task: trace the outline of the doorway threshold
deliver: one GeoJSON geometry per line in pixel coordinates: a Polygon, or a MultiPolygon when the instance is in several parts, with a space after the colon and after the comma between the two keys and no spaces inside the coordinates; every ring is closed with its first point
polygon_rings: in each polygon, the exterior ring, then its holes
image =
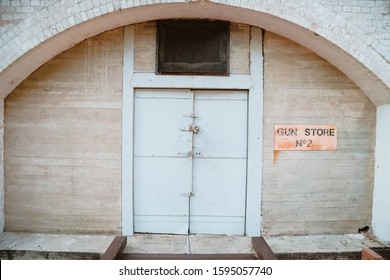
{"type": "Polygon", "coordinates": [[[251,243],[251,238],[246,236],[224,235],[175,235],[153,234],[136,234],[133,236],[128,237],[127,245],[123,252],[124,253],[137,253],[160,254],[254,254],[255,252],[251,243]]]}
{"type": "Polygon", "coordinates": [[[204,260],[217,259],[223,260],[232,259],[239,260],[258,259],[256,251],[252,245],[252,238],[244,236],[226,235],[172,235],[150,234],[137,234],[128,238],[128,244],[123,251],[122,259],[141,259],[145,260],[152,259],[181,259],[185,260],[192,259],[204,260]]]}

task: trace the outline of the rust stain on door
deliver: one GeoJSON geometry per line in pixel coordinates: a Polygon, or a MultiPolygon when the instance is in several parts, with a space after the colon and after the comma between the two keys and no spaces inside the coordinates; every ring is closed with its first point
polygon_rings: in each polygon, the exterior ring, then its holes
{"type": "Polygon", "coordinates": [[[277,151],[287,150],[306,151],[333,151],[337,150],[337,129],[336,125],[275,125],[274,132],[274,150],[277,151]]]}

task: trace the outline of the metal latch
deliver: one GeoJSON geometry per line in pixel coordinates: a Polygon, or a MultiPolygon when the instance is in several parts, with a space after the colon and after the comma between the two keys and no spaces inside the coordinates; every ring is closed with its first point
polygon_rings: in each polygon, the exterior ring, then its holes
{"type": "Polygon", "coordinates": [[[182,117],[186,117],[195,118],[198,116],[194,113],[193,113],[186,115],[182,115],[182,117]]]}
{"type": "Polygon", "coordinates": [[[192,192],[186,192],[181,194],[183,195],[181,196],[188,196],[189,197],[194,196],[194,193],[192,192]]]}
{"type": "Polygon", "coordinates": [[[195,133],[195,134],[199,132],[199,127],[197,126],[190,125],[189,127],[184,129],[179,129],[182,131],[187,131],[195,133]]]}
{"type": "Polygon", "coordinates": [[[194,155],[193,151],[190,151],[185,153],[181,152],[176,153],[179,155],[183,155],[187,157],[192,157],[194,155]]]}

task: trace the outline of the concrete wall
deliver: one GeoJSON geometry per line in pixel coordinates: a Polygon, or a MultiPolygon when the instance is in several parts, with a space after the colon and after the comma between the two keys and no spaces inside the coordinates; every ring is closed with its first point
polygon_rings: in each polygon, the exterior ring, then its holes
{"type": "MultiPolygon", "coordinates": [[[[6,230],[48,232],[119,233],[121,225],[120,219],[121,149],[121,121],[123,30],[120,28],[89,39],[58,56],[42,67],[21,84],[5,101],[5,204],[6,230]]],[[[375,106],[348,78],[327,62],[308,50],[286,39],[269,32],[265,32],[264,47],[265,74],[264,111],[264,145],[262,205],[263,229],[265,235],[344,233],[355,233],[359,227],[371,223],[372,196],[374,168],[375,106]],[[334,152],[287,152],[273,153],[273,124],[336,124],[339,131],[338,151],[334,152]]],[[[135,47],[134,72],[155,72],[155,22],[135,24],[135,47]]],[[[249,25],[231,24],[231,73],[236,74],[249,74],[249,25]]]]}
{"type": "Polygon", "coordinates": [[[122,69],[123,45],[123,27],[86,40],[54,58],[34,73],[18,87],[5,101],[5,231],[95,233],[120,233],[121,147],[122,69]]]}
{"type": "Polygon", "coordinates": [[[326,61],[304,48],[288,40],[266,31],[264,45],[264,87],[264,145],[262,205],[263,229],[266,235],[334,234],[357,233],[359,227],[371,224],[372,194],[373,190],[376,107],[355,84],[326,61]],[[336,124],[338,131],[338,151],[289,151],[273,152],[274,124],[336,124]]]}

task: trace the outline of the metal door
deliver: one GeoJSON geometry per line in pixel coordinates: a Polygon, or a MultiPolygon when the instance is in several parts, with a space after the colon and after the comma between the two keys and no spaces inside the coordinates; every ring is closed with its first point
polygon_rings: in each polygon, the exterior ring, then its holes
{"type": "Polygon", "coordinates": [[[137,90],[135,95],[134,152],[134,222],[135,232],[169,233],[177,234],[198,233],[231,234],[244,234],[245,220],[246,172],[247,136],[247,92],[186,90],[156,90],[137,90]]]}

